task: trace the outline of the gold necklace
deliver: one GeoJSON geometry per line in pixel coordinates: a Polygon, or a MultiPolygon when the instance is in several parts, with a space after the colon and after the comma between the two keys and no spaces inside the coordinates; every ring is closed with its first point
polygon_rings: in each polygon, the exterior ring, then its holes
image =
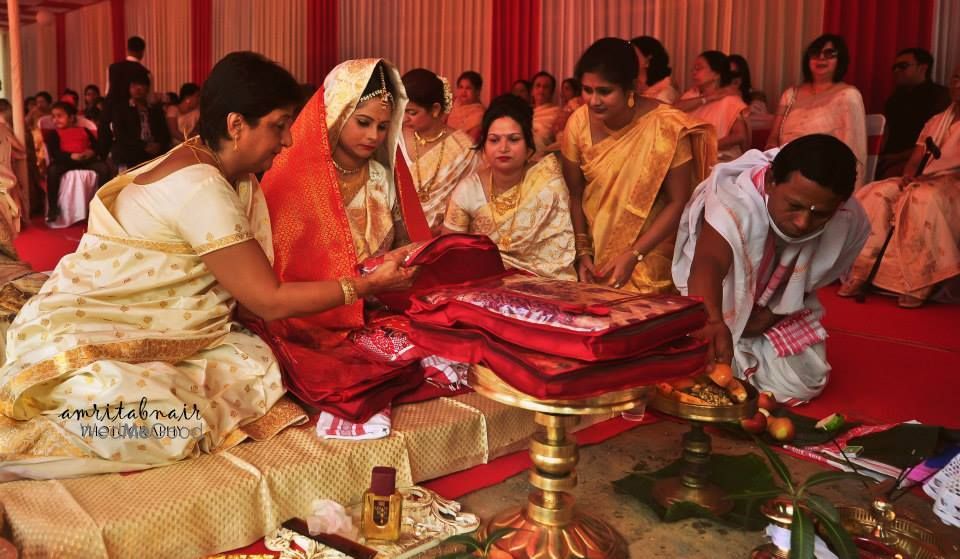
{"type": "Polygon", "coordinates": [[[336,170],[340,173],[344,175],[350,175],[358,173],[366,166],[362,165],[354,169],[347,169],[342,166],[331,156],[331,160],[336,170]]]}
{"type": "Polygon", "coordinates": [[[493,207],[491,210],[491,215],[494,222],[495,230],[499,232],[501,224],[497,219],[498,213],[503,214],[512,209],[513,211],[511,218],[510,225],[505,236],[499,236],[499,245],[506,251],[510,251],[513,241],[513,236],[519,204],[522,197],[521,193],[523,178],[517,183],[506,189],[504,193],[516,189],[512,197],[500,197],[495,194],[493,182],[493,173],[491,170],[488,185],[490,196],[490,200],[493,207]]]}
{"type": "MultiPolygon", "coordinates": [[[[427,203],[430,198],[431,188],[422,180],[420,165],[420,146],[426,143],[419,135],[416,131],[414,131],[415,143],[414,141],[415,157],[415,168],[417,176],[417,181],[416,190],[421,204],[427,203]]],[[[445,143],[441,143],[439,147],[440,152],[438,156],[436,165],[431,179],[435,180],[438,176],[443,159],[445,143]]],[[[429,141],[434,142],[441,138],[447,133],[445,129],[435,139],[429,141]]]]}
{"type": "Polygon", "coordinates": [[[414,137],[416,141],[419,145],[424,146],[429,143],[433,143],[443,138],[446,134],[446,129],[442,129],[440,133],[433,138],[424,138],[416,131],[414,131],[414,137]]]}

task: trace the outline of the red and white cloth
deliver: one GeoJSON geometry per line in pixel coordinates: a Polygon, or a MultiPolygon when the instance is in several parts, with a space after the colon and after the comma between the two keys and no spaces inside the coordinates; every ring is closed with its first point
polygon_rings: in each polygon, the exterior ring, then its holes
{"type": "Polygon", "coordinates": [[[376,414],[364,423],[354,423],[327,412],[321,412],[316,425],[317,434],[322,438],[331,439],[366,440],[378,439],[388,437],[391,431],[391,408],[388,407],[376,414]]]}
{"type": "Polygon", "coordinates": [[[439,387],[448,389],[451,391],[456,391],[469,386],[468,375],[470,364],[451,360],[435,355],[431,355],[421,360],[421,365],[424,370],[424,377],[426,382],[439,387]]]}
{"type": "Polygon", "coordinates": [[[774,326],[765,331],[763,335],[771,343],[779,358],[797,354],[809,347],[823,341],[827,338],[827,332],[811,309],[804,309],[782,320],[774,326]]]}

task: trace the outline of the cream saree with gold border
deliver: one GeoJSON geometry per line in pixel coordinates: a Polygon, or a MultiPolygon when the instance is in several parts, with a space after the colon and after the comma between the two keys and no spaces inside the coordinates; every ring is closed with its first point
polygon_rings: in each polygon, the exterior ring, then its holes
{"type": "Polygon", "coordinates": [[[267,344],[231,321],[236,300],[218,284],[199,256],[255,238],[272,260],[271,231],[265,203],[254,178],[241,182],[235,191],[210,165],[194,164],[146,186],[132,183],[138,175],[158,165],[162,158],[117,178],[100,190],[91,205],[89,227],[75,253],[64,256],[41,290],[22,309],[7,332],[6,362],[0,372],[0,480],[20,478],[53,478],[149,468],[233,446],[247,437],[263,439],[304,418],[299,408],[282,397],[284,393],[279,367],[267,344]]]}

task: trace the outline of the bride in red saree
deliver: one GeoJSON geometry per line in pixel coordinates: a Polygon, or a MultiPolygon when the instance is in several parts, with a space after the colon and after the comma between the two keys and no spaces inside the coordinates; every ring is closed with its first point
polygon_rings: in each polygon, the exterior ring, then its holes
{"type": "MultiPolygon", "coordinates": [[[[344,61],[328,74],[322,87],[306,104],[292,128],[293,146],[281,153],[262,182],[272,224],[275,257],[274,266],[280,282],[358,277],[358,264],[369,257],[403,258],[411,241],[424,241],[431,237],[408,169],[396,150],[407,98],[396,67],[381,58],[344,61]]],[[[281,363],[288,389],[307,404],[352,421],[364,422],[402,393],[415,389],[424,380],[418,357],[406,335],[406,319],[367,308],[362,300],[322,313],[252,325],[269,341],[281,363]]]]}

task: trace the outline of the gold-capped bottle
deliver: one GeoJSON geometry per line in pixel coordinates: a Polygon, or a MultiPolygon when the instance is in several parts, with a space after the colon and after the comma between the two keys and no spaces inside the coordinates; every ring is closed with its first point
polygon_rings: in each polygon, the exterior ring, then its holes
{"type": "Polygon", "coordinates": [[[363,495],[361,526],[362,533],[368,539],[386,541],[394,541],[399,539],[401,530],[402,496],[396,489],[395,485],[396,477],[396,470],[391,467],[378,467],[373,468],[371,486],[363,495]]]}

